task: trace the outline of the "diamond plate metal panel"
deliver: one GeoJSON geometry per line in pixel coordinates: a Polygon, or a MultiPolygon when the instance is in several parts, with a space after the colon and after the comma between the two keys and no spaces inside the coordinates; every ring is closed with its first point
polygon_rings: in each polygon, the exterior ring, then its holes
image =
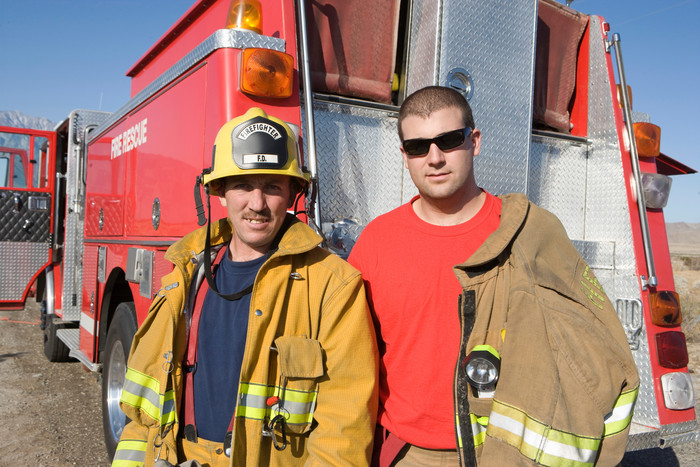
{"type": "Polygon", "coordinates": [[[0,300],[7,301],[17,301],[21,300],[25,289],[39,269],[49,261],[49,243],[12,242],[0,242],[0,264],[11,265],[13,266],[0,268],[0,300]]]}
{"type": "Polygon", "coordinates": [[[700,434],[694,430],[698,430],[698,424],[696,420],[668,425],[664,425],[660,430],[662,437],[667,437],[667,435],[671,439],[672,435],[676,435],[680,434],[679,438],[686,437],[689,441],[693,441],[697,439],[700,434]]]}
{"type": "Polygon", "coordinates": [[[455,68],[464,68],[473,79],[473,94],[470,100],[477,126],[483,133],[481,153],[475,160],[475,171],[477,183],[492,193],[527,192],[528,157],[530,148],[534,70],[535,31],[537,22],[537,1],[533,0],[504,3],[486,0],[446,1],[443,6],[439,74],[439,84],[445,84],[449,71],[455,68]]]}
{"type": "Polygon", "coordinates": [[[85,189],[83,181],[84,160],[85,156],[84,151],[85,130],[90,127],[94,127],[105,121],[110,115],[109,113],[84,110],[76,110],[71,113],[68,134],[68,140],[66,174],[66,194],[65,237],[63,263],[64,267],[63,276],[62,305],[63,319],[75,321],[80,320],[82,283],[82,245],[84,224],[85,198],[85,189]]]}
{"type": "Polygon", "coordinates": [[[669,436],[662,435],[660,445],[665,448],[697,441],[700,440],[700,432],[697,431],[697,426],[692,422],[688,422],[694,425],[686,424],[687,423],[677,424],[678,425],[686,425],[679,428],[686,430],[693,430],[695,431],[690,431],[680,434],[669,435],[669,436]]]}
{"type": "MultiPolygon", "coordinates": [[[[615,129],[614,110],[610,88],[610,81],[605,60],[604,44],[596,34],[591,34],[590,46],[591,50],[590,58],[591,62],[589,93],[589,119],[588,123],[590,146],[587,183],[586,240],[599,240],[615,239],[617,244],[616,253],[616,268],[626,274],[635,274],[635,257],[633,248],[631,227],[629,222],[620,222],[630,218],[625,188],[627,183],[624,179],[617,133],[615,129]]],[[[591,30],[598,30],[600,23],[598,17],[591,17],[591,30]]],[[[638,286],[634,288],[639,293],[638,286]]]]}
{"type": "Polygon", "coordinates": [[[586,262],[592,269],[599,270],[614,270],[615,242],[596,242],[573,240],[572,242],[586,262]]]}
{"type": "Polygon", "coordinates": [[[647,427],[638,425],[633,423],[626,449],[628,451],[633,451],[647,449],[654,447],[658,447],[667,448],[700,440],[700,434],[696,421],[691,421],[665,426],[660,429],[651,429],[647,427]],[[666,430],[667,426],[671,430],[666,430]]]}
{"type": "MultiPolygon", "coordinates": [[[[633,300],[642,299],[637,275],[629,212],[618,137],[615,129],[614,110],[610,88],[610,82],[605,56],[605,46],[598,33],[591,33],[590,39],[589,113],[588,122],[590,144],[589,148],[585,221],[585,241],[615,241],[615,270],[612,282],[600,280],[613,303],[618,299],[633,300]]],[[[633,421],[651,427],[659,427],[660,423],[655,397],[646,329],[643,328],[639,337],[639,348],[632,351],[638,368],[641,384],[633,421]]],[[[600,31],[600,19],[591,16],[591,31],[600,31]]]]}
{"type": "Polygon", "coordinates": [[[408,45],[408,62],[406,82],[406,95],[426,86],[438,84],[439,74],[439,51],[442,32],[442,1],[428,0],[415,0],[411,3],[410,22],[410,31],[408,45]]]}
{"type": "Polygon", "coordinates": [[[626,451],[634,451],[646,449],[653,447],[658,447],[660,443],[659,431],[655,429],[651,430],[647,427],[641,426],[633,422],[626,448],[626,451]]]}
{"type": "Polygon", "coordinates": [[[318,101],[314,103],[314,112],[322,223],[329,223],[341,218],[354,218],[362,225],[380,215],[408,201],[404,198],[404,185],[413,183],[404,176],[403,161],[398,147],[399,143],[396,131],[396,113],[391,111],[318,101]]]}
{"type": "Polygon", "coordinates": [[[586,162],[587,150],[586,145],[559,138],[536,135],[532,139],[531,160],[529,168],[529,181],[527,189],[527,194],[531,201],[557,215],[564,226],[570,238],[577,239],[584,239],[584,217],[586,202],[586,162]]]}
{"type": "Polygon", "coordinates": [[[95,235],[110,236],[121,236],[123,232],[124,203],[121,197],[113,196],[98,195],[91,193],[84,218],[85,226],[84,232],[89,236],[95,235]]]}
{"type": "Polygon", "coordinates": [[[534,73],[534,51],[537,4],[536,0],[509,3],[506,9],[502,3],[483,0],[445,1],[416,0],[412,2],[406,88],[407,95],[427,85],[446,84],[448,73],[455,68],[464,69],[473,79],[473,93],[470,100],[476,124],[483,134],[481,154],[475,160],[476,183],[495,194],[527,191],[534,73]]]}
{"type": "Polygon", "coordinates": [[[22,191],[8,191],[2,190],[0,194],[0,218],[2,222],[0,226],[0,242],[36,242],[41,243],[50,241],[50,196],[46,193],[22,191]],[[45,200],[46,209],[38,210],[30,208],[30,198],[37,199],[41,198],[45,200]],[[19,212],[14,208],[19,205],[19,212]]]}

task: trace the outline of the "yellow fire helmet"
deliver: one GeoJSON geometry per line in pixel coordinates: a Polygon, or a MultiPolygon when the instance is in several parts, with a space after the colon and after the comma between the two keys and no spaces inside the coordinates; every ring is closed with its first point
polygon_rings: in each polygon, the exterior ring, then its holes
{"type": "Polygon", "coordinates": [[[301,170],[298,153],[298,144],[294,133],[287,123],[275,117],[267,115],[262,109],[255,107],[250,109],[243,115],[235,118],[223,125],[216,136],[211,170],[203,174],[202,182],[205,187],[209,186],[210,194],[218,196],[222,195],[215,188],[217,184],[210,185],[213,181],[232,176],[251,174],[279,174],[294,177],[300,181],[302,187],[306,188],[309,182],[309,175],[301,170]]]}

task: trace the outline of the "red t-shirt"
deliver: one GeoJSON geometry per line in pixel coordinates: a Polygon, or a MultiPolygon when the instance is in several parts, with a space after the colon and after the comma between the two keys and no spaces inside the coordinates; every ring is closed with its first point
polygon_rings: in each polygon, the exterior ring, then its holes
{"type": "Polygon", "coordinates": [[[347,260],[362,273],[376,324],[381,358],[379,423],[404,441],[429,449],[456,449],[455,412],[453,404],[453,381],[460,340],[460,326],[458,314],[458,298],[462,290],[452,268],[468,259],[498,226],[500,221],[501,200],[487,193],[486,201],[478,213],[467,222],[454,226],[437,226],[421,220],[413,211],[412,204],[415,200],[377,218],[366,226],[347,260]]]}

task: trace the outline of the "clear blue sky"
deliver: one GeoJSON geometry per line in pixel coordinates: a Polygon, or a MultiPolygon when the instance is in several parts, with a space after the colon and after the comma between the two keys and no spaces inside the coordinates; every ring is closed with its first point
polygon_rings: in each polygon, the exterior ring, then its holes
{"type": "MultiPolygon", "coordinates": [[[[193,0],[0,0],[0,110],[17,110],[27,115],[45,117],[58,123],[76,108],[115,111],[129,98],[129,81],[124,74],[170,26],[193,4],[193,0]]],[[[651,120],[662,128],[661,148],[663,152],[700,171],[700,148],[694,141],[700,133],[700,119],[694,118],[700,111],[700,29],[697,24],[700,13],[700,0],[575,0],[571,6],[585,13],[601,15],[611,24],[612,32],[620,33],[628,82],[633,87],[634,110],[651,114],[651,120]]],[[[700,222],[700,174],[674,177],[670,201],[665,211],[667,222],[700,222]]]]}

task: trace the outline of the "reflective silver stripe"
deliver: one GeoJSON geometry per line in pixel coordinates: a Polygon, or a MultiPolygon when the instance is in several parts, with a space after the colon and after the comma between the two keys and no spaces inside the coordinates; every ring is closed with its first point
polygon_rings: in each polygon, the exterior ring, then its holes
{"type": "Polygon", "coordinates": [[[523,441],[519,447],[522,453],[532,459],[536,459],[539,455],[538,451],[557,457],[580,463],[590,463],[595,461],[597,451],[593,450],[582,449],[553,441],[538,433],[527,428],[523,424],[503,415],[492,412],[489,419],[490,425],[502,428],[519,437],[523,441]]]}
{"type": "Polygon", "coordinates": [[[522,454],[531,459],[546,465],[556,465],[563,464],[575,466],[593,465],[597,456],[601,440],[600,438],[580,436],[553,429],[549,426],[530,417],[521,410],[508,406],[497,401],[494,401],[487,431],[488,435],[501,440],[519,449],[522,454]]]}
{"type": "Polygon", "coordinates": [[[487,428],[489,421],[489,417],[478,417],[474,414],[470,412],[470,420],[472,428],[474,443],[475,446],[479,446],[483,444],[486,436],[487,428]]]}
{"type": "Polygon", "coordinates": [[[165,400],[163,403],[161,421],[164,423],[170,423],[174,421],[173,417],[170,415],[174,415],[175,411],[175,401],[173,397],[169,398],[166,396],[174,396],[174,393],[171,391],[167,391],[165,400]]]}
{"type": "Polygon", "coordinates": [[[131,368],[127,368],[126,379],[122,391],[121,398],[121,402],[125,404],[141,410],[153,419],[158,421],[162,424],[172,423],[176,419],[175,396],[173,391],[169,390],[162,394],[159,393],[160,385],[157,379],[139,372],[131,368]]]}
{"type": "Polygon", "coordinates": [[[455,424],[456,432],[458,443],[458,447],[461,449],[463,447],[463,443],[462,439],[461,430],[459,419],[459,414],[455,414],[455,419],[456,417],[455,424]]]}
{"type": "Polygon", "coordinates": [[[160,401],[160,395],[152,389],[143,385],[130,380],[128,374],[122,390],[121,401],[134,407],[142,409],[155,420],[160,420],[161,416],[160,401]]]}
{"type": "Polygon", "coordinates": [[[158,392],[146,386],[137,383],[128,379],[126,379],[122,390],[145,399],[155,406],[160,406],[160,396],[158,392]]]}
{"type": "Polygon", "coordinates": [[[622,393],[616,401],[612,412],[606,416],[604,421],[605,425],[604,437],[612,436],[626,429],[631,422],[639,390],[637,386],[633,390],[622,393]]]}
{"type": "Polygon", "coordinates": [[[241,405],[249,408],[260,409],[267,409],[266,412],[271,413],[276,411],[283,412],[288,412],[293,415],[299,415],[304,416],[310,413],[312,413],[315,407],[315,402],[303,403],[285,400],[283,404],[283,409],[279,409],[277,404],[271,407],[267,406],[267,397],[248,394],[241,394],[241,405]]]}
{"type": "Polygon", "coordinates": [[[277,386],[271,386],[249,383],[241,383],[239,389],[239,404],[236,410],[236,417],[241,417],[260,420],[273,417],[278,414],[284,414],[287,423],[301,425],[311,423],[316,403],[317,390],[307,391],[293,390],[288,388],[284,389],[277,386]],[[280,397],[278,402],[268,407],[268,398],[274,396],[280,397]]]}

